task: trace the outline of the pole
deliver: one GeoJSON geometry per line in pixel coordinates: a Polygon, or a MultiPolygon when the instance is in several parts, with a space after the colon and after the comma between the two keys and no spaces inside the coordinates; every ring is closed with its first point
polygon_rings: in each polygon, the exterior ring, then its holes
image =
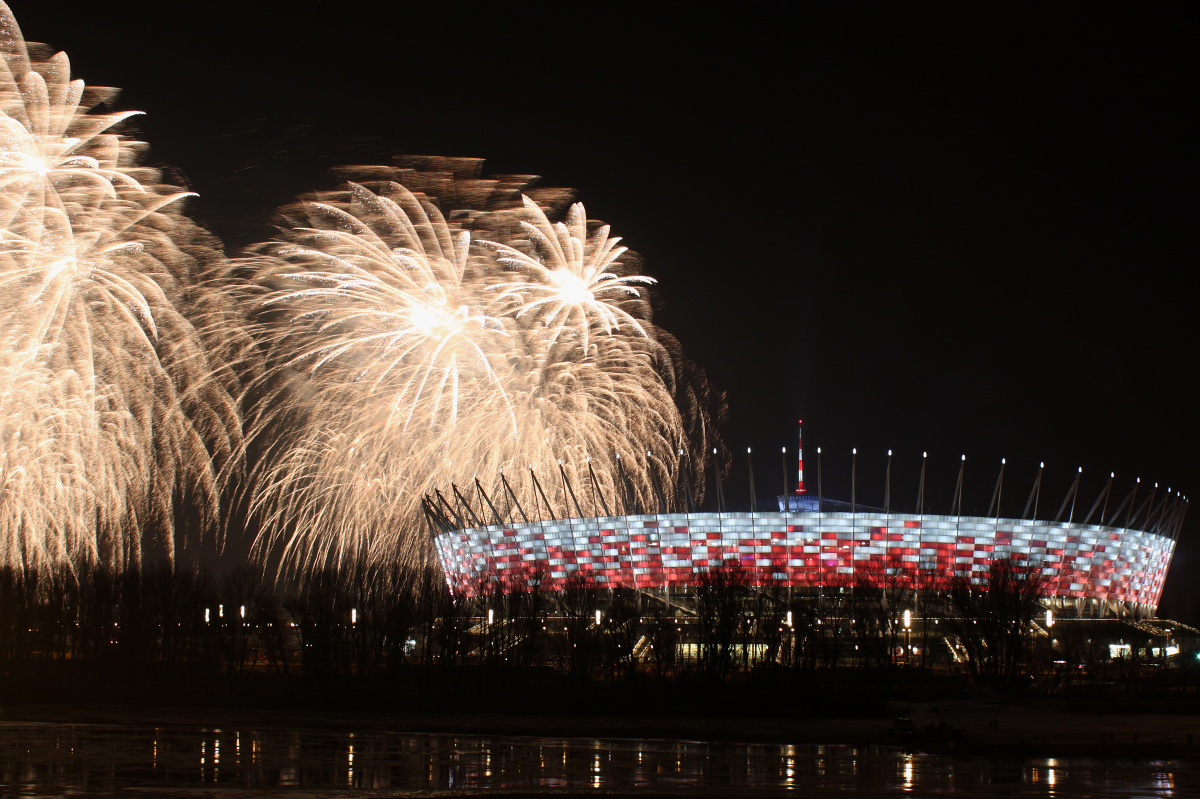
{"type": "Polygon", "coordinates": [[[1002,499],[1002,486],[1006,460],[1002,458],[1001,463],[1001,467],[996,485],[991,502],[988,509],[988,515],[992,515],[995,510],[994,518],[997,522],[1001,514],[1000,506],[1002,499]]]}
{"type": "MultiPolygon", "coordinates": [[[[1135,481],[1135,486],[1134,486],[1130,501],[1130,511],[1127,517],[1125,527],[1131,527],[1134,516],[1134,510],[1136,506],[1136,496],[1138,489],[1140,486],[1140,476],[1135,481]]],[[[1114,514],[1115,517],[1120,514],[1114,514]]]]}
{"type": "Polygon", "coordinates": [[[1044,462],[1041,461],[1038,474],[1028,500],[1022,514],[1022,519],[1036,520],[1037,516],[1037,508],[1040,497],[1040,490],[1044,469],[1044,462]],[[1033,511],[1033,515],[1030,515],[1031,506],[1033,511]]]}
{"type": "Polygon", "coordinates": [[[798,480],[796,493],[801,494],[805,493],[803,470],[803,454],[802,431],[802,420],[798,420],[798,474],[798,480]]]}
{"type": "Polygon", "coordinates": [[[922,465],[920,475],[917,502],[917,513],[919,517],[923,514],[926,478],[927,452],[923,452],[922,457],[922,465]]]}
{"type": "Polygon", "coordinates": [[[725,512],[725,503],[720,475],[720,468],[717,462],[717,450],[714,446],[712,450],[715,482],[717,493],[718,512],[725,512]]]}
{"type": "Polygon", "coordinates": [[[821,447],[817,447],[818,464],[817,468],[818,472],[818,512],[821,512],[822,508],[823,493],[822,474],[821,447]]]}
{"type": "MultiPolygon", "coordinates": [[[[788,472],[786,458],[786,446],[781,448],[781,458],[783,482],[783,511],[785,515],[785,530],[786,528],[786,514],[791,510],[790,505],[790,497],[788,481],[788,472]]],[[[783,572],[787,577],[787,602],[788,612],[791,613],[792,599],[792,589],[793,579],[792,575],[788,573],[787,562],[785,559],[783,572]]]]}
{"type": "Polygon", "coordinates": [[[856,608],[855,573],[855,545],[857,532],[856,521],[856,471],[857,449],[852,447],[852,472],[851,511],[852,515],[851,526],[851,532],[849,542],[850,592],[851,614],[852,624],[856,621],[855,612],[856,608]]]}
{"type": "Polygon", "coordinates": [[[747,446],[747,457],[750,497],[751,513],[757,512],[757,504],[753,466],[751,452],[751,448],[747,446]]]}
{"type": "Polygon", "coordinates": [[[680,464],[679,469],[683,479],[683,486],[685,494],[685,511],[690,514],[696,512],[694,492],[691,483],[691,461],[690,457],[686,455],[683,448],[679,448],[678,455],[680,464]]]}
{"type": "Polygon", "coordinates": [[[822,508],[823,491],[822,474],[822,449],[818,446],[817,451],[818,497],[818,550],[820,558],[819,565],[819,607],[823,607],[823,591],[825,579],[825,562],[824,541],[822,534],[823,521],[822,508]]]}
{"type": "Polygon", "coordinates": [[[1100,517],[1102,524],[1107,512],[1107,507],[1111,493],[1111,489],[1112,483],[1115,478],[1115,472],[1110,472],[1110,477],[1105,490],[1105,498],[1100,517]]]}
{"type": "Polygon", "coordinates": [[[786,459],[786,447],[782,447],[781,452],[781,458],[783,482],[783,507],[782,509],[785,513],[790,511],[790,500],[788,470],[786,459]]]}
{"type": "Polygon", "coordinates": [[[965,454],[961,457],[960,471],[957,481],[955,492],[955,496],[952,505],[951,511],[953,515],[962,516],[962,504],[963,482],[965,467],[965,454]]]}
{"type": "Polygon", "coordinates": [[[852,447],[852,474],[851,497],[851,510],[852,516],[856,511],[856,471],[857,449],[852,447]]]}
{"type": "Polygon", "coordinates": [[[923,512],[926,476],[927,452],[923,450],[918,495],[917,509],[918,517],[918,585],[915,598],[919,612],[923,620],[921,664],[923,669],[926,664],[927,642],[927,624],[928,618],[927,607],[928,597],[922,594],[920,580],[929,578],[919,576],[924,574],[921,564],[923,556],[923,512]],[[924,598],[925,605],[921,604],[924,598]]]}
{"type": "Polygon", "coordinates": [[[884,515],[888,515],[890,508],[890,481],[892,457],[892,451],[890,448],[887,454],[888,456],[885,479],[884,515]]]}

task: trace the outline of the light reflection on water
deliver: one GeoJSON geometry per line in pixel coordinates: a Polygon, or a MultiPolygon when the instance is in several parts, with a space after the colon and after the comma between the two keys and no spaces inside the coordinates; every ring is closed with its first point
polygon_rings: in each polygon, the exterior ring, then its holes
{"type": "Polygon", "coordinates": [[[1200,769],[1197,764],[1162,761],[951,759],[877,747],[741,744],[648,740],[519,737],[371,732],[336,732],[275,728],[219,728],[0,723],[0,797],[117,793],[131,788],[166,793],[204,788],[206,793],[291,790],[306,794],[364,789],[400,791],[454,791],[471,789],[618,791],[651,788],[723,795],[784,793],[936,796],[949,794],[1036,797],[1180,797],[1200,794],[1200,769]]]}

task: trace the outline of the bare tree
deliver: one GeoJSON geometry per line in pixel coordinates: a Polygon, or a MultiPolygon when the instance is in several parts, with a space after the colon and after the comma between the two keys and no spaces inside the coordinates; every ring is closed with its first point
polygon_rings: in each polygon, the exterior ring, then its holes
{"type": "Polygon", "coordinates": [[[680,622],[676,617],[677,610],[668,600],[662,603],[651,605],[647,610],[647,632],[650,642],[650,650],[657,674],[661,678],[677,670],[680,636],[680,622]]]}
{"type": "Polygon", "coordinates": [[[902,624],[903,611],[912,610],[914,602],[914,583],[912,575],[899,558],[895,557],[889,560],[872,561],[861,564],[856,570],[854,611],[856,636],[864,658],[879,668],[890,668],[896,665],[896,653],[902,642],[904,631],[902,624]]]}
{"type": "Polygon", "coordinates": [[[621,676],[631,678],[637,671],[636,648],[643,635],[643,626],[641,618],[641,605],[637,596],[627,589],[616,589],[602,618],[602,627],[611,655],[610,659],[621,676]]]}
{"type": "Polygon", "coordinates": [[[750,640],[750,648],[755,654],[755,662],[759,664],[774,664],[783,659],[782,647],[783,643],[785,618],[788,607],[788,589],[782,581],[773,577],[769,577],[753,590],[748,616],[753,625],[750,640]]]}
{"type": "Polygon", "coordinates": [[[967,650],[971,669],[975,674],[988,677],[1001,686],[1012,686],[1018,665],[1026,653],[1031,635],[1031,623],[1046,592],[1046,583],[1041,567],[1010,559],[995,559],[982,579],[971,574],[957,574],[951,582],[949,592],[951,614],[948,623],[967,650]]]}
{"type": "Polygon", "coordinates": [[[721,680],[726,679],[732,670],[735,638],[742,620],[742,607],[749,583],[748,577],[740,563],[734,560],[729,560],[718,566],[712,567],[698,576],[695,587],[697,622],[701,666],[704,671],[721,680]]]}

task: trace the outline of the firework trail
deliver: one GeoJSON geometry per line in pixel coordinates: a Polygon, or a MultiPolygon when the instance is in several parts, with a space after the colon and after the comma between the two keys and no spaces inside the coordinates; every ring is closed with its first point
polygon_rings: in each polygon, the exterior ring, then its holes
{"type": "Polygon", "coordinates": [[[200,276],[215,253],[212,241],[176,211],[184,192],[163,184],[157,171],[136,165],[143,145],[119,133],[121,124],[136,112],[102,113],[88,110],[115,97],[115,90],[89,88],[71,77],[67,55],[26,43],[6,5],[0,4],[0,294],[0,564],[27,568],[84,561],[122,567],[141,560],[144,534],[158,530],[165,553],[173,556],[176,540],[171,530],[178,501],[186,495],[206,524],[215,521],[219,471],[239,447],[239,421],[231,393],[237,386],[229,370],[212,366],[234,356],[238,338],[231,310],[205,291],[200,276]]]}
{"type": "MultiPolygon", "coordinates": [[[[356,168],[360,181],[283,209],[279,239],[254,248],[242,267],[258,288],[255,331],[269,362],[257,388],[261,413],[247,438],[271,452],[261,459],[252,481],[252,507],[260,519],[259,556],[273,554],[283,571],[300,573],[352,564],[412,563],[429,555],[420,499],[434,488],[471,490],[477,475],[499,503],[509,499],[498,478],[504,474],[528,517],[604,515],[587,486],[593,472],[611,504],[618,495],[618,473],[626,475],[631,501],[649,506],[659,489],[674,503],[687,486],[680,463],[679,450],[704,452],[709,432],[701,382],[678,358],[674,341],[651,324],[647,293],[654,280],[629,272],[607,227],[589,225],[582,204],[569,207],[565,223],[552,223],[542,204],[500,182],[453,175],[463,161],[446,159],[423,164],[435,169],[356,168]],[[560,465],[578,494],[572,498],[560,478],[560,465]],[[453,209],[449,222],[434,201],[453,209]],[[530,469],[539,477],[540,491],[534,491],[530,469]]],[[[546,206],[562,205],[561,198],[542,191],[546,206]]]]}

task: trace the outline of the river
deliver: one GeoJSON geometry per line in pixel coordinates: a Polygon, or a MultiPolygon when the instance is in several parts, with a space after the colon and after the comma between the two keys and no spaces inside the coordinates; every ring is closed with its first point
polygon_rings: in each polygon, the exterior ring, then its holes
{"type": "Polygon", "coordinates": [[[906,752],[898,748],[737,743],[652,739],[556,738],[307,729],[275,726],[205,727],[188,724],[140,725],[0,722],[0,797],[56,796],[305,797],[377,797],[485,795],[652,795],[658,793],[707,796],[817,796],[1176,797],[1200,796],[1200,764],[1168,760],[955,758],[906,752]]]}

